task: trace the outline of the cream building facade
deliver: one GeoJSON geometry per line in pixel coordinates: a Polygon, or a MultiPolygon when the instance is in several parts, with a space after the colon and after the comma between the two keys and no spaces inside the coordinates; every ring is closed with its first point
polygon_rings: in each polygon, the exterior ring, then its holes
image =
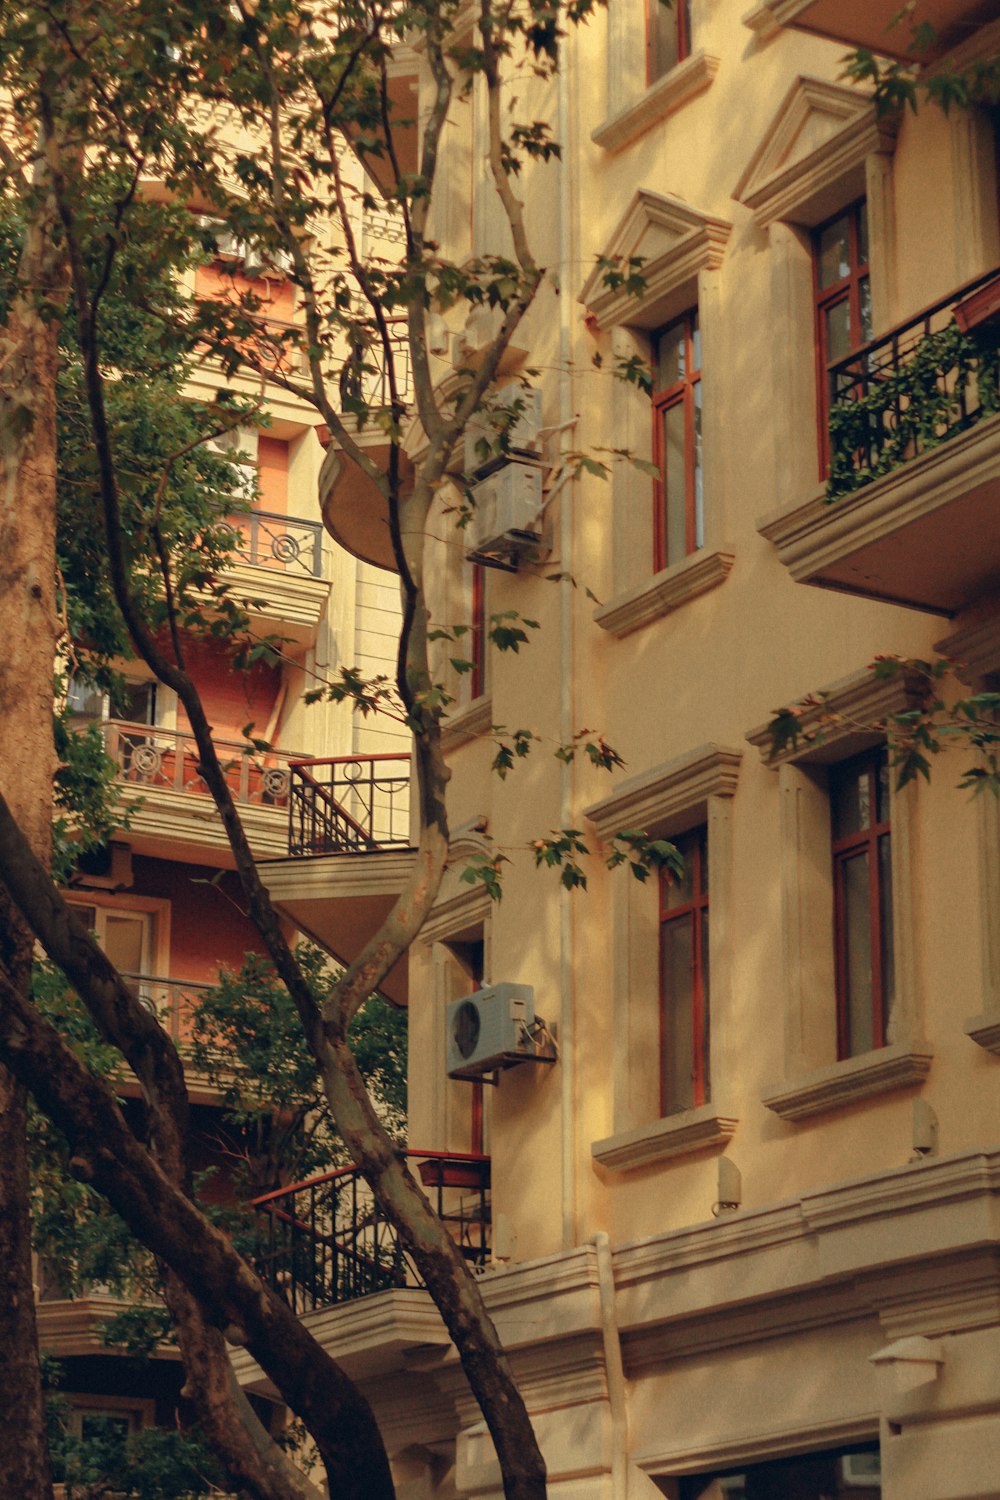
{"type": "MultiPolygon", "coordinates": [[[[878,117],[867,94],[842,77],[847,47],[894,44],[889,2],[697,0],[669,11],[616,0],[568,39],[560,78],[519,83],[520,109],[549,119],[566,156],[530,171],[524,186],[534,253],[550,274],[508,364],[541,391],[545,566],[487,571],[488,608],[539,620],[538,638],[518,656],[496,655],[447,724],[454,859],[436,910],[409,961],[412,1146],[489,1159],[489,1254],[481,1282],[535,1421],[557,1500],[875,1497],[891,1500],[984,1500],[1000,1491],[1000,815],[958,788],[961,757],[941,756],[930,784],[894,787],[877,724],[912,701],[913,681],[874,679],[874,657],[953,655],[970,685],[992,684],[1000,667],[1000,430],[985,291],[1000,263],[997,126],[986,109],[878,117]],[[506,982],[530,986],[559,1058],[500,1070],[493,1088],[447,1077],[448,1006],[467,992],[506,982]],[[608,847],[623,828],[677,841],[687,857],[687,883],[640,882],[595,861],[583,894],[534,869],[530,843],[557,827],[576,827],[608,847]],[[771,757],[767,724],[776,708],[819,693],[840,717],[823,738],[771,757]],[[585,726],[597,726],[627,763],[615,776],[549,753],[585,726]],[[490,773],[490,725],[531,727],[541,742],[505,781],[490,773]],[[915,428],[914,360],[933,361],[951,414],[915,428]],[[499,849],[509,858],[500,904],[459,879],[469,857],[499,849]],[[604,454],[611,478],[568,477],[559,455],[572,448],[604,454]],[[642,261],[642,283],[608,288],[596,258],[642,261]],[[652,394],[612,373],[634,357],[654,370],[652,394]],[[971,330],[956,355],[955,304],[971,330]]],[[[501,1494],[490,1443],[426,1293],[405,1285],[357,1300],[322,1299],[303,1314],[371,1395],[406,1499],[501,1494]]],[[[405,869],[406,851],[275,866],[271,888],[312,932],[385,908],[405,869]]],[[[440,242],[455,257],[505,243],[482,169],[480,101],[473,94],[436,211],[440,242]]],[[[945,57],[971,61],[1000,47],[994,8],[943,0],[930,6],[945,57]]],[[[432,559],[444,622],[484,607],[461,534],[442,530],[432,559]]],[[[378,563],[346,481],[325,519],[344,543],[378,563]]]]}

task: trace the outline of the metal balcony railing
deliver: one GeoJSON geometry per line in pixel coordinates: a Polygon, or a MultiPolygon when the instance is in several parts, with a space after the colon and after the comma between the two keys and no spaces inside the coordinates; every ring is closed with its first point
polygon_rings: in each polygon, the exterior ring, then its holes
{"type": "MultiPolygon", "coordinates": [[[[351,1165],[258,1198],[252,1204],[256,1217],[256,1268],[264,1280],[297,1313],[310,1312],[394,1288],[424,1286],[421,1278],[394,1226],[387,1221],[359,1169],[351,1165]]],[[[404,1153],[417,1173],[432,1204],[472,1268],[482,1270],[488,1263],[490,1244],[490,1158],[479,1155],[408,1150],[404,1153]]]]}
{"type": "MultiPolygon", "coordinates": [[[[210,795],[199,769],[199,755],[194,737],[191,733],[109,719],[103,726],[107,753],[119,764],[118,781],[144,788],[160,788],[201,797],[210,795]]],[[[296,758],[277,751],[246,753],[242,744],[216,740],[215,745],[235,800],[239,803],[285,808],[289,806],[290,766],[296,758]]]]}
{"type": "Polygon", "coordinates": [[[339,853],[366,853],[409,846],[409,756],[397,753],[293,762],[290,767],[289,822],[289,854],[295,856],[320,855],[339,853]]]}
{"type": "Polygon", "coordinates": [[[189,1039],[192,1015],[198,997],[213,987],[207,983],[178,980],[143,974],[122,972],[122,977],[138,997],[142,1005],[152,1013],[175,1041],[189,1039]]]}
{"type": "MultiPolygon", "coordinates": [[[[349,411],[351,402],[362,402],[368,408],[386,407],[390,400],[390,393],[386,355],[380,339],[376,335],[369,347],[359,347],[356,353],[357,364],[344,363],[339,379],[341,397],[349,411]]],[[[412,392],[408,333],[405,321],[393,319],[388,325],[399,398],[404,403],[409,402],[412,392]]]]}
{"type": "Polygon", "coordinates": [[[963,286],[954,293],[828,367],[829,391],[830,474],[827,495],[832,500],[853,492],[922,453],[949,440],[1000,409],[998,342],[995,328],[963,333],[953,317],[955,306],[998,275],[994,271],[963,286]]]}
{"type": "Polygon", "coordinates": [[[235,537],[234,555],[251,565],[318,578],[322,577],[323,566],[322,551],[323,527],[316,521],[254,510],[242,516],[233,518],[225,524],[235,537]]]}

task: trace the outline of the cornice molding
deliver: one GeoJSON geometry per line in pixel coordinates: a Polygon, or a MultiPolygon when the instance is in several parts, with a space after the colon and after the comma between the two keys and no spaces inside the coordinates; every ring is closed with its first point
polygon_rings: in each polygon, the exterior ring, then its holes
{"type": "Polygon", "coordinates": [[[478,738],[489,731],[492,725],[492,697],[487,694],[474,699],[470,704],[453,710],[443,722],[441,730],[441,747],[446,754],[478,738]]]}
{"type": "Polygon", "coordinates": [[[610,152],[621,150],[654,125],[669,117],[686,103],[709,87],[719,69],[719,58],[699,50],[687,58],[646,89],[630,104],[605,121],[592,132],[591,139],[595,144],[610,152]]]}
{"type": "Polygon", "coordinates": [[[767,1108],[785,1120],[796,1121],[851,1104],[860,1099],[921,1083],[927,1074],[933,1058],[932,1048],[924,1042],[892,1045],[857,1057],[849,1058],[773,1086],[762,1095],[762,1101],[767,1108]]]}
{"type": "Polygon", "coordinates": [[[762,229],[775,220],[793,218],[808,210],[808,204],[826,189],[859,168],[870,154],[894,152],[897,122],[878,116],[869,96],[853,88],[802,75],[792,85],[732,194],[750,209],[762,229]],[[814,145],[817,124],[826,131],[826,138],[814,145]]]}
{"type": "Polygon", "coordinates": [[[739,749],[709,743],[622,783],[614,794],[584,809],[601,840],[607,844],[620,829],[667,830],[678,818],[686,818],[688,827],[703,817],[707,799],[712,796],[731,797],[735,795],[743,752],[739,749]]]}
{"type": "Polygon", "coordinates": [[[905,672],[891,678],[879,678],[871,668],[865,668],[809,695],[810,701],[798,714],[803,738],[773,755],[770,721],[747,733],[746,740],[757,748],[764,764],[775,770],[784,763],[802,764],[836,762],[884,737],[888,716],[922,706],[928,691],[926,678],[915,672],[905,672]],[[816,733],[820,738],[811,740],[807,737],[816,733]]]}
{"type": "Polygon", "coordinates": [[[592,1143],[591,1154],[600,1165],[614,1171],[624,1171],[645,1166],[674,1157],[725,1146],[732,1136],[738,1123],[737,1117],[720,1113],[717,1104],[707,1104],[592,1143]]]}
{"type": "Polygon", "coordinates": [[[699,271],[719,269],[732,226],[730,222],[700,212],[678,199],[639,188],[602,253],[602,259],[616,261],[642,258],[641,273],[645,287],[637,293],[624,287],[608,288],[600,264],[592,271],[578,297],[602,331],[624,325],[653,328],[664,321],[671,295],[695,282],[699,271]]]}
{"type": "Polygon", "coordinates": [[[653,621],[664,617],[688,601],[716,587],[725,581],[734,565],[735,555],[731,548],[702,550],[663,570],[641,584],[615,597],[595,611],[593,618],[600,627],[620,639],[653,621]]]}

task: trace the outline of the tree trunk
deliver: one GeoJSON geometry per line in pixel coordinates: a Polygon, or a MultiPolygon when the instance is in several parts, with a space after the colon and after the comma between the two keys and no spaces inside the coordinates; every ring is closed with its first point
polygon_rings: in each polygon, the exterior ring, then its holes
{"type": "MultiPolygon", "coordinates": [[[[42,319],[24,298],[13,307],[4,336],[8,354],[0,419],[0,641],[0,765],[7,797],[38,858],[47,863],[50,857],[52,780],[55,768],[52,722],[55,637],[55,395],[58,325],[42,319]]],[[[31,1266],[25,1091],[4,1069],[0,1074],[0,1386],[0,1465],[9,1493],[41,1500],[52,1494],[44,1423],[31,1266]]],[[[4,888],[0,887],[0,963],[18,992],[28,994],[34,939],[4,888]]],[[[42,231],[36,227],[30,235],[22,265],[31,285],[46,285],[42,231]]]]}

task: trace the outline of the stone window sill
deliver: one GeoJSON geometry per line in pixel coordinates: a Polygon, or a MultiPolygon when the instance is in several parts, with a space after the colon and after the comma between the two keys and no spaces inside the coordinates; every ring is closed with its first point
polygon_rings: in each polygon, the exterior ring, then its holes
{"type": "Polygon", "coordinates": [[[928,1043],[914,1042],[907,1044],[897,1044],[841,1061],[788,1081],[767,1091],[762,1097],[764,1105],[785,1120],[798,1120],[829,1111],[867,1097],[888,1092],[921,1082],[928,1072],[933,1056],[928,1043]]]}
{"type": "Polygon", "coordinates": [[[621,1171],[644,1166],[674,1157],[716,1147],[724,1147],[731,1137],[738,1123],[736,1118],[721,1114],[716,1104],[706,1104],[593,1143],[591,1149],[593,1159],[608,1169],[621,1171]]]}
{"type": "Polygon", "coordinates": [[[642,584],[617,596],[596,611],[594,617],[597,624],[616,637],[623,637],[656,619],[663,617],[693,598],[723,583],[734,565],[733,551],[720,549],[711,551],[702,550],[658,573],[642,584]]]}
{"type": "Polygon", "coordinates": [[[611,116],[593,131],[591,138],[597,145],[611,152],[621,150],[654,125],[666,118],[710,85],[719,67],[719,59],[700,50],[684,60],[649,87],[631,103],[611,116]]]}
{"type": "Polygon", "coordinates": [[[492,724],[492,695],[486,694],[475,699],[471,703],[452,712],[443,724],[441,732],[442,749],[447,753],[477,738],[489,730],[492,724]]]}
{"type": "Polygon", "coordinates": [[[1000,1056],[1000,1014],[984,1014],[972,1018],[965,1023],[964,1030],[971,1040],[981,1047],[1000,1056]]]}

